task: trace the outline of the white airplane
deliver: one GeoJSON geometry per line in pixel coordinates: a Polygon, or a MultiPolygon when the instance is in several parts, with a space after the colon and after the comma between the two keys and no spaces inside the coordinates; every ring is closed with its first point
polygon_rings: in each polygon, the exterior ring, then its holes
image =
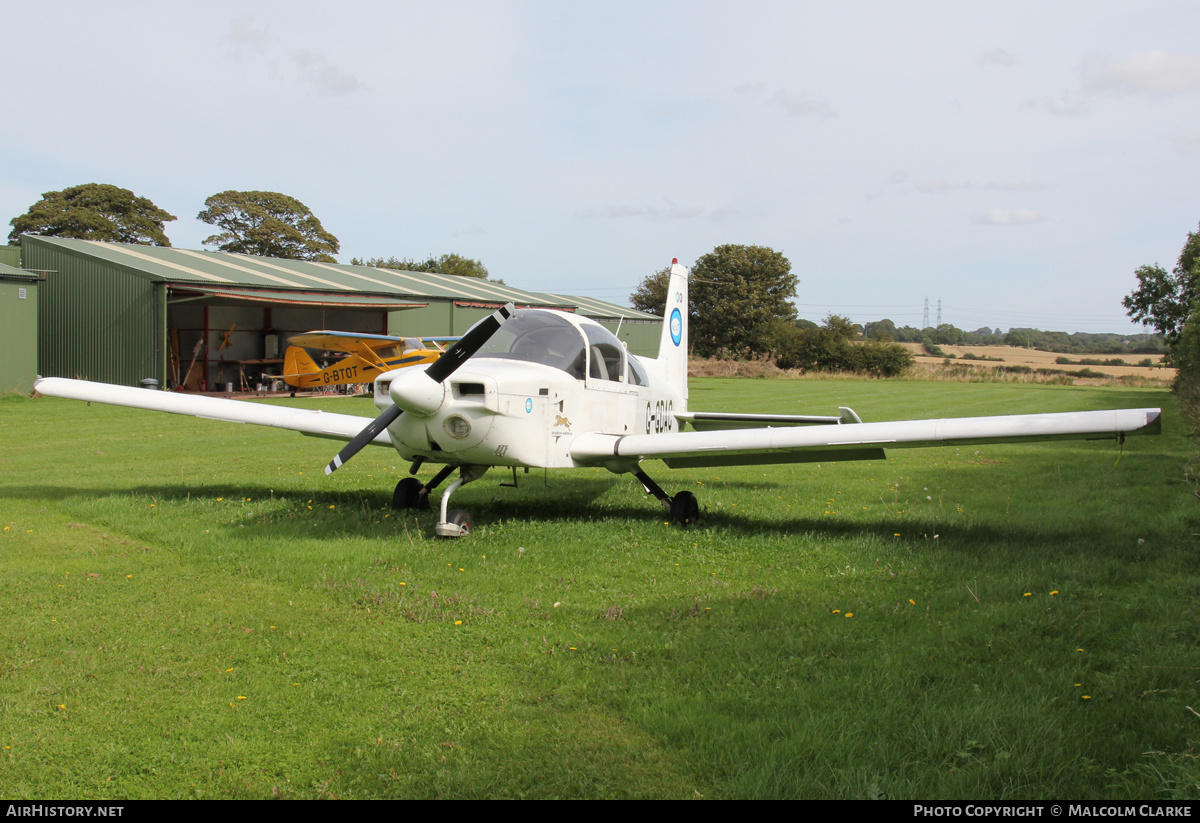
{"type": "Polygon", "coordinates": [[[367,445],[391,446],[411,465],[410,475],[427,461],[444,467],[427,483],[411,476],[398,481],[392,503],[398,509],[428,509],[430,493],[458,469],[459,475],[442,495],[436,533],[444,537],[465,536],[473,528],[467,512],[447,507],[457,489],[496,467],[543,468],[604,467],[615,473],[631,473],[667,508],[671,520],[685,525],[695,521],[700,511],[695,496],[686,490],[669,497],[641,468],[644,460],[657,459],[674,468],[884,458],[884,448],[1074,439],[1115,439],[1161,432],[1160,408],[865,423],[848,407],[835,416],[707,413],[687,410],[688,271],[673,260],[658,359],[633,357],[611,332],[588,318],[548,309],[514,310],[511,303],[478,323],[432,364],[385,372],[374,380],[374,400],[381,413],[376,419],[172,393],[60,378],[42,378],[34,387],[41,394],[283,428],[349,442],[325,468],[328,475],[367,445]]]}

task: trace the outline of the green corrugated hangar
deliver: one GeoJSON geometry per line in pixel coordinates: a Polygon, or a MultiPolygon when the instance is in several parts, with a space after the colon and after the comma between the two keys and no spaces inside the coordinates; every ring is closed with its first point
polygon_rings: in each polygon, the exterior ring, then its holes
{"type": "Polygon", "coordinates": [[[184,377],[188,389],[254,385],[265,375],[278,374],[287,340],[292,335],[320,329],[413,337],[460,335],[476,321],[503,304],[574,311],[597,320],[619,335],[635,354],[656,356],[662,318],[593,299],[529,292],[490,281],[471,278],[215,252],[23,235],[21,241],[23,268],[43,275],[38,301],[38,363],[41,375],[84,378],[130,386],[152,377],[164,386],[178,386],[184,377]]]}
{"type": "Polygon", "coordinates": [[[37,376],[38,300],[38,288],[40,279],[36,273],[23,271],[5,263],[0,263],[0,350],[4,353],[0,360],[0,392],[29,392],[37,376]]]}

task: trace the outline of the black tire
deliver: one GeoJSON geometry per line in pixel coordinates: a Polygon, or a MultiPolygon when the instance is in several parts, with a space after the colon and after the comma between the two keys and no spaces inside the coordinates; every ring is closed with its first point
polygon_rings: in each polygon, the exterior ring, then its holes
{"type": "Polygon", "coordinates": [[[392,505],[393,510],[425,510],[429,508],[428,494],[422,494],[423,485],[421,481],[414,477],[406,477],[399,481],[394,491],[392,505]]]}
{"type": "Polygon", "coordinates": [[[694,524],[698,520],[699,514],[698,502],[694,494],[687,491],[682,491],[677,493],[671,501],[670,508],[670,520],[685,526],[694,524]]]}
{"type": "Polygon", "coordinates": [[[473,529],[472,521],[468,512],[462,509],[454,509],[447,512],[447,522],[462,528],[462,536],[469,535],[473,529]]]}

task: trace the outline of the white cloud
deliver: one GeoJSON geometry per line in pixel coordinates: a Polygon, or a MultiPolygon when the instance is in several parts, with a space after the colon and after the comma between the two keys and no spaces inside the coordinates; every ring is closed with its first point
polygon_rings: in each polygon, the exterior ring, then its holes
{"type": "MultiPolygon", "coordinates": [[[[797,96],[784,89],[779,89],[763,101],[763,105],[781,108],[787,115],[795,117],[814,117],[823,119],[834,118],[836,114],[827,102],[812,97],[806,94],[797,96]]],[[[734,87],[732,91],[735,95],[756,99],[763,99],[767,94],[767,87],[762,83],[749,83],[734,87]]]]}
{"type": "Polygon", "coordinates": [[[1064,117],[1083,117],[1089,113],[1089,106],[1086,100],[1076,94],[1067,92],[1057,99],[1046,97],[1040,100],[1026,100],[1022,106],[1027,109],[1040,109],[1052,115],[1064,117]]]}
{"type": "Polygon", "coordinates": [[[683,220],[702,219],[721,220],[737,214],[737,212],[729,209],[710,210],[699,206],[680,206],[669,200],[665,200],[662,207],[650,205],[645,206],[611,205],[601,209],[589,208],[575,212],[575,216],[582,219],[611,218],[647,217],[658,220],[683,220]]]}
{"type": "Polygon", "coordinates": [[[1200,128],[1183,131],[1176,136],[1175,142],[1177,149],[1183,152],[1200,152],[1200,128]]]}
{"type": "Polygon", "coordinates": [[[806,95],[798,98],[784,90],[780,89],[769,99],[768,104],[782,108],[789,116],[798,117],[816,117],[820,119],[828,119],[836,116],[831,107],[824,101],[811,98],[806,95]]]}
{"type": "Polygon", "coordinates": [[[991,181],[984,183],[977,183],[969,181],[954,183],[950,182],[939,176],[934,176],[917,181],[914,186],[919,193],[934,194],[955,191],[1000,191],[1009,192],[1040,191],[1049,188],[1048,184],[1035,181],[1026,181],[1004,182],[991,181]]]}
{"type": "Polygon", "coordinates": [[[248,13],[242,13],[232,21],[229,31],[224,38],[232,45],[235,56],[240,56],[243,49],[248,49],[261,54],[264,50],[268,39],[266,28],[254,28],[253,19],[248,13]]]}
{"type": "Polygon", "coordinates": [[[1168,53],[1155,50],[1134,55],[1121,62],[1087,71],[1084,80],[1084,87],[1093,90],[1110,90],[1164,96],[1200,91],[1200,56],[1168,53]]]}
{"type": "Polygon", "coordinates": [[[349,94],[366,88],[356,77],[332,64],[322,56],[311,52],[300,50],[293,53],[292,58],[307,80],[311,83],[323,94],[337,96],[349,94]]]}
{"type": "Polygon", "coordinates": [[[1000,48],[995,48],[983,52],[980,58],[980,65],[1007,66],[1011,66],[1016,64],[1016,58],[1012,53],[1000,48]]]}
{"type": "Polygon", "coordinates": [[[1022,209],[1009,209],[993,208],[981,215],[972,216],[972,222],[980,224],[1003,226],[1025,225],[1040,222],[1043,218],[1036,210],[1022,209]]]}

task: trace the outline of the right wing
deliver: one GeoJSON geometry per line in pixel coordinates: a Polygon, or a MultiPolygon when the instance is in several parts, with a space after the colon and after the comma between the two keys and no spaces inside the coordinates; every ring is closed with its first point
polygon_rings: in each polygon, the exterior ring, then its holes
{"type": "MultiPolygon", "coordinates": [[[[372,418],[263,404],[235,400],[153,390],[88,381],[49,377],[35,381],[34,390],[43,395],[158,411],[228,422],[247,423],[291,430],[310,436],[349,441],[372,422],[372,418]]],[[[371,441],[372,445],[392,446],[385,430],[371,441]]]]}
{"type": "Polygon", "coordinates": [[[884,448],[948,446],[1003,442],[1025,442],[1076,439],[1119,439],[1132,434],[1157,434],[1161,432],[1161,409],[1134,409],[826,425],[630,435],[583,433],[571,441],[571,456],[581,464],[626,465],[632,460],[661,459],[671,468],[681,468],[885,458],[884,448]]]}

